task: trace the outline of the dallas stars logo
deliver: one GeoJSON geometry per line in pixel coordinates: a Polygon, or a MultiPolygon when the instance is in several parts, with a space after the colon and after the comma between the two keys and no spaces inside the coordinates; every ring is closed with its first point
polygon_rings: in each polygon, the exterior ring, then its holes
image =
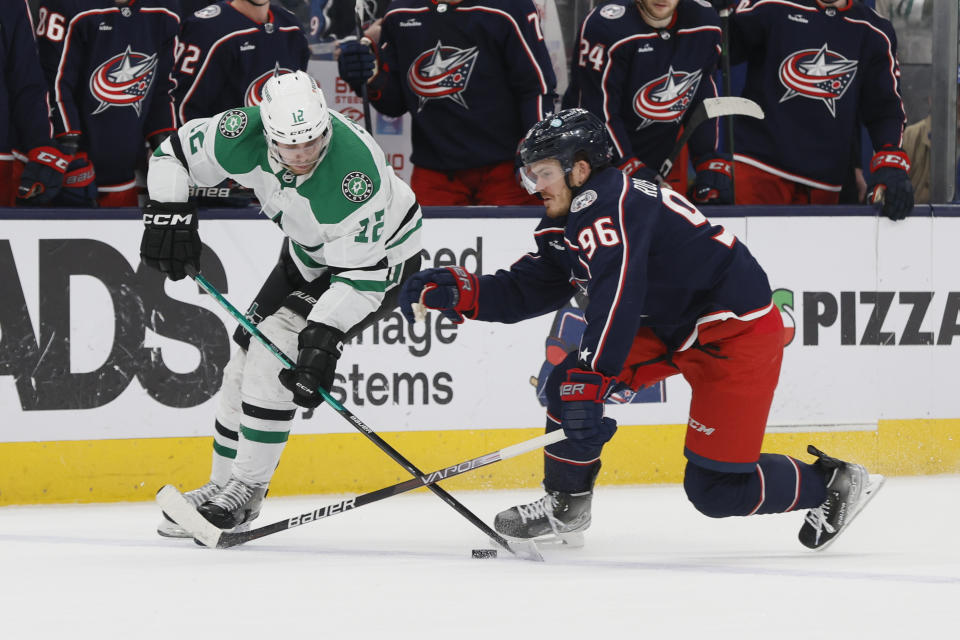
{"type": "Polygon", "coordinates": [[[222,117],[218,125],[219,132],[226,138],[236,138],[243,132],[247,124],[247,116],[243,111],[237,110],[230,110],[222,117]]]}
{"type": "Polygon", "coordinates": [[[810,49],[799,51],[789,56],[780,64],[779,79],[787,90],[781,99],[781,103],[799,96],[822,101],[832,116],[836,118],[836,103],[846,92],[857,72],[858,61],[846,59],[840,54],[830,51],[826,43],[819,49],[810,49]]]}
{"type": "Polygon", "coordinates": [[[351,172],[346,175],[342,182],[342,192],[345,197],[351,201],[357,203],[367,200],[373,194],[373,181],[365,174],[361,172],[351,172]]]}

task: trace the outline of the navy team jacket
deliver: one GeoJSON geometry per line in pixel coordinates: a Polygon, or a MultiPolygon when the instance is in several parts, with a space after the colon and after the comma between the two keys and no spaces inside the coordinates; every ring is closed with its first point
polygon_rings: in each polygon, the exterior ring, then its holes
{"type": "Polygon", "coordinates": [[[371,100],[379,112],[395,117],[409,111],[412,118],[412,162],[418,166],[442,172],[487,166],[514,159],[518,142],[532,125],[554,110],[556,80],[539,23],[539,16],[532,0],[465,0],[457,4],[436,3],[431,0],[394,0],[385,14],[379,51],[380,71],[371,84],[371,100]]]}
{"type": "Polygon", "coordinates": [[[758,0],[741,2],[730,22],[733,61],[747,61],[747,74],[743,96],[755,100],[765,111],[765,119],[738,118],[734,128],[737,159],[795,182],[822,189],[839,191],[850,165],[856,135],[861,121],[867,128],[875,150],[887,145],[901,147],[905,116],[899,89],[900,70],[896,52],[896,36],[890,23],[856,0],[844,10],[820,8],[814,0],[758,0]]]}
{"type": "Polygon", "coordinates": [[[138,0],[127,6],[118,6],[111,0],[43,0],[40,6],[37,30],[41,62],[54,98],[52,117],[56,135],[83,134],[83,144],[95,168],[98,186],[119,185],[133,181],[134,169],[144,153],[144,140],[152,135],[173,130],[175,126],[171,96],[170,73],[174,60],[176,39],[180,22],[176,0],[138,0]]]}
{"type": "Polygon", "coordinates": [[[175,76],[177,86],[174,93],[179,124],[200,117],[208,117],[237,106],[255,106],[260,103],[262,87],[275,71],[283,73],[306,69],[310,54],[306,36],[292,13],[278,5],[271,4],[267,23],[258,24],[240,13],[225,0],[200,9],[185,20],[182,34],[183,52],[178,60],[175,76]]]}
{"type": "Polygon", "coordinates": [[[538,251],[525,255],[508,269],[480,277],[477,319],[510,323],[548,313],[562,307],[579,287],[590,296],[585,314],[587,326],[580,345],[580,360],[606,375],[620,374],[635,336],[642,327],[650,328],[670,349],[681,350],[694,345],[698,323],[735,318],[747,320],[771,311],[771,291],[767,276],[745,245],[720,226],[714,226],[680,194],[643,180],[629,178],[612,166],[592,175],[574,196],[569,215],[562,219],[543,218],[534,233],[538,251]]]}
{"type": "MultiPolygon", "coordinates": [[[[721,31],[718,15],[710,5],[696,0],[681,0],[670,25],[662,29],[655,29],[644,22],[634,0],[615,0],[593,9],[585,18],[580,28],[578,51],[573,53],[571,83],[564,96],[564,107],[579,106],[599,115],[605,122],[620,159],[635,157],[656,171],[668,155],[684,122],[703,99],[719,95],[713,77],[721,50],[721,31]]],[[[689,143],[692,158],[697,159],[717,150],[718,121],[714,120],[697,128],[689,143]]]]}
{"type": "Polygon", "coordinates": [[[39,62],[26,0],[6,0],[0,3],[0,67],[3,71],[0,75],[0,159],[6,159],[14,148],[25,154],[32,148],[48,144],[52,133],[48,117],[47,86],[39,62]]]}

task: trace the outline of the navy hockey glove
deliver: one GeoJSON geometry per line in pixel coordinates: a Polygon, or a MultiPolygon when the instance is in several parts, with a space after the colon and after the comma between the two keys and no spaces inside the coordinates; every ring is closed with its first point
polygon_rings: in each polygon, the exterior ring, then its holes
{"type": "Polygon", "coordinates": [[[71,161],[70,156],[51,146],[43,146],[32,149],[28,155],[28,160],[22,173],[18,187],[17,204],[41,205],[51,203],[61,189],[65,173],[71,161]]]}
{"type": "Polygon", "coordinates": [[[464,322],[464,316],[471,318],[476,317],[479,291],[478,277],[459,266],[428,269],[415,274],[406,280],[401,290],[399,298],[400,310],[409,323],[413,323],[417,317],[416,305],[440,311],[442,315],[458,324],[464,322]]]}
{"type": "Polygon", "coordinates": [[[166,274],[171,280],[179,280],[187,276],[185,268],[188,264],[199,271],[199,258],[202,246],[198,231],[197,206],[193,202],[173,203],[165,203],[149,200],[142,210],[145,227],[140,248],[141,259],[143,263],[166,274]]]}
{"type": "Polygon", "coordinates": [[[914,203],[913,187],[909,177],[910,163],[908,155],[901,149],[889,148],[877,152],[872,158],[870,167],[871,171],[868,189],[867,202],[881,209],[881,213],[892,220],[901,220],[911,213],[914,203]]]}
{"type": "Polygon", "coordinates": [[[733,183],[730,156],[726,154],[718,154],[713,156],[703,157],[694,163],[696,174],[694,182],[688,195],[695,204],[733,204],[733,183]]]}
{"type": "Polygon", "coordinates": [[[299,351],[296,367],[279,371],[279,378],[282,385],[293,392],[293,401],[296,405],[306,408],[317,408],[324,400],[317,388],[329,391],[334,381],[337,362],[342,352],[344,332],[318,322],[309,321],[306,327],[299,333],[298,342],[299,351]]]}
{"type": "Polygon", "coordinates": [[[358,39],[354,36],[350,36],[339,42],[340,53],[337,59],[339,76],[346,82],[358,93],[361,86],[374,76],[376,71],[376,57],[367,39],[358,39]]]}
{"type": "Polygon", "coordinates": [[[63,178],[62,188],[54,204],[73,207],[98,207],[97,190],[95,170],[86,152],[78,152],[73,157],[63,178]]]}
{"type": "Polygon", "coordinates": [[[561,414],[561,426],[568,438],[591,447],[600,447],[612,438],[617,428],[616,422],[611,418],[604,417],[604,402],[608,394],[616,385],[618,381],[614,378],[607,377],[597,372],[583,369],[572,369],[567,372],[566,380],[560,384],[561,414]]]}

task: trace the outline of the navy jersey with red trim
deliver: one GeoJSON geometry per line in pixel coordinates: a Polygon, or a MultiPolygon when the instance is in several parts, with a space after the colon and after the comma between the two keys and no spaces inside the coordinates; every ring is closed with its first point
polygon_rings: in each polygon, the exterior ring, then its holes
{"type": "Polygon", "coordinates": [[[528,129],[556,107],[555,77],[539,23],[539,17],[532,0],[465,0],[457,4],[436,3],[430,0],[394,0],[383,19],[379,52],[380,71],[371,84],[371,98],[378,111],[396,117],[408,111],[412,117],[412,163],[418,166],[439,171],[452,171],[491,165],[514,159],[518,142],[528,129]]]}
{"type": "Polygon", "coordinates": [[[694,343],[698,320],[749,319],[770,311],[771,291],[767,276],[745,245],[721,227],[713,225],[680,194],[647,181],[627,177],[613,166],[592,175],[574,196],[566,219],[543,218],[535,233],[538,250],[521,258],[509,268],[479,278],[478,320],[515,322],[560,308],[578,288],[590,296],[585,315],[587,326],[581,342],[580,356],[590,367],[607,375],[619,375],[638,329],[648,327],[671,349],[685,349],[694,343]]]}
{"type": "Polygon", "coordinates": [[[239,105],[256,106],[260,103],[262,87],[275,71],[286,73],[306,69],[310,54],[305,34],[292,13],[276,4],[271,4],[267,23],[259,24],[246,17],[224,0],[197,11],[185,21],[181,36],[182,48],[174,76],[177,85],[174,94],[180,124],[197,117],[208,117],[239,105]]]}
{"type": "Polygon", "coordinates": [[[35,147],[49,144],[52,133],[48,115],[48,99],[47,84],[41,69],[28,8],[25,0],[6,0],[0,3],[0,154],[9,154],[14,148],[24,153],[35,147]]]}
{"type": "Polygon", "coordinates": [[[857,0],[853,0],[847,9],[820,8],[814,0],[758,0],[740,3],[730,22],[733,61],[747,61],[747,72],[743,96],[755,100],[765,111],[765,119],[738,118],[735,127],[735,151],[760,169],[773,168],[813,185],[838,191],[846,174],[860,121],[866,126],[876,150],[885,145],[901,147],[905,116],[899,88],[900,69],[896,54],[896,37],[891,24],[857,0]]]}
{"type": "Polygon", "coordinates": [[[175,125],[170,88],[170,76],[179,24],[176,0],[138,0],[126,6],[118,6],[111,0],[42,0],[37,28],[38,44],[42,64],[54,97],[52,117],[57,136],[78,132],[96,170],[98,185],[114,185],[132,180],[137,161],[144,152],[144,140],[151,135],[173,130],[175,125]]]}
{"type": "MultiPolygon", "coordinates": [[[[717,13],[709,4],[700,0],[680,0],[672,22],[667,28],[655,29],[644,22],[634,0],[615,0],[592,9],[581,24],[578,51],[574,52],[572,80],[564,97],[564,107],[580,106],[603,118],[620,159],[634,157],[656,170],[667,157],[679,133],[681,125],[703,99],[718,96],[713,76],[721,50],[721,30],[717,13]]],[[[692,157],[697,158],[717,150],[718,123],[696,129],[689,143],[692,157]]]]}

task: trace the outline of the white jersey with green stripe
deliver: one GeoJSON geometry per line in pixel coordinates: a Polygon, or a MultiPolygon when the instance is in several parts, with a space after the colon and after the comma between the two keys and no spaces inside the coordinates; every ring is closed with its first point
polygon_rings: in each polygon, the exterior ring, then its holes
{"type": "Polygon", "coordinates": [[[262,210],[290,239],[290,255],[308,282],[332,270],[331,285],[314,306],[308,318],[346,331],[380,306],[385,292],[398,282],[403,262],[420,251],[422,216],[411,188],[394,174],[382,149],[366,131],[338,112],[330,111],[332,134],[326,154],[311,172],[300,177],[270,159],[258,107],[231,109],[213,117],[190,120],[177,131],[186,167],[182,163],[168,138],[149,160],[148,187],[150,198],[162,202],[187,202],[189,186],[215,186],[228,177],[253,190],[260,202],[262,210]]]}

